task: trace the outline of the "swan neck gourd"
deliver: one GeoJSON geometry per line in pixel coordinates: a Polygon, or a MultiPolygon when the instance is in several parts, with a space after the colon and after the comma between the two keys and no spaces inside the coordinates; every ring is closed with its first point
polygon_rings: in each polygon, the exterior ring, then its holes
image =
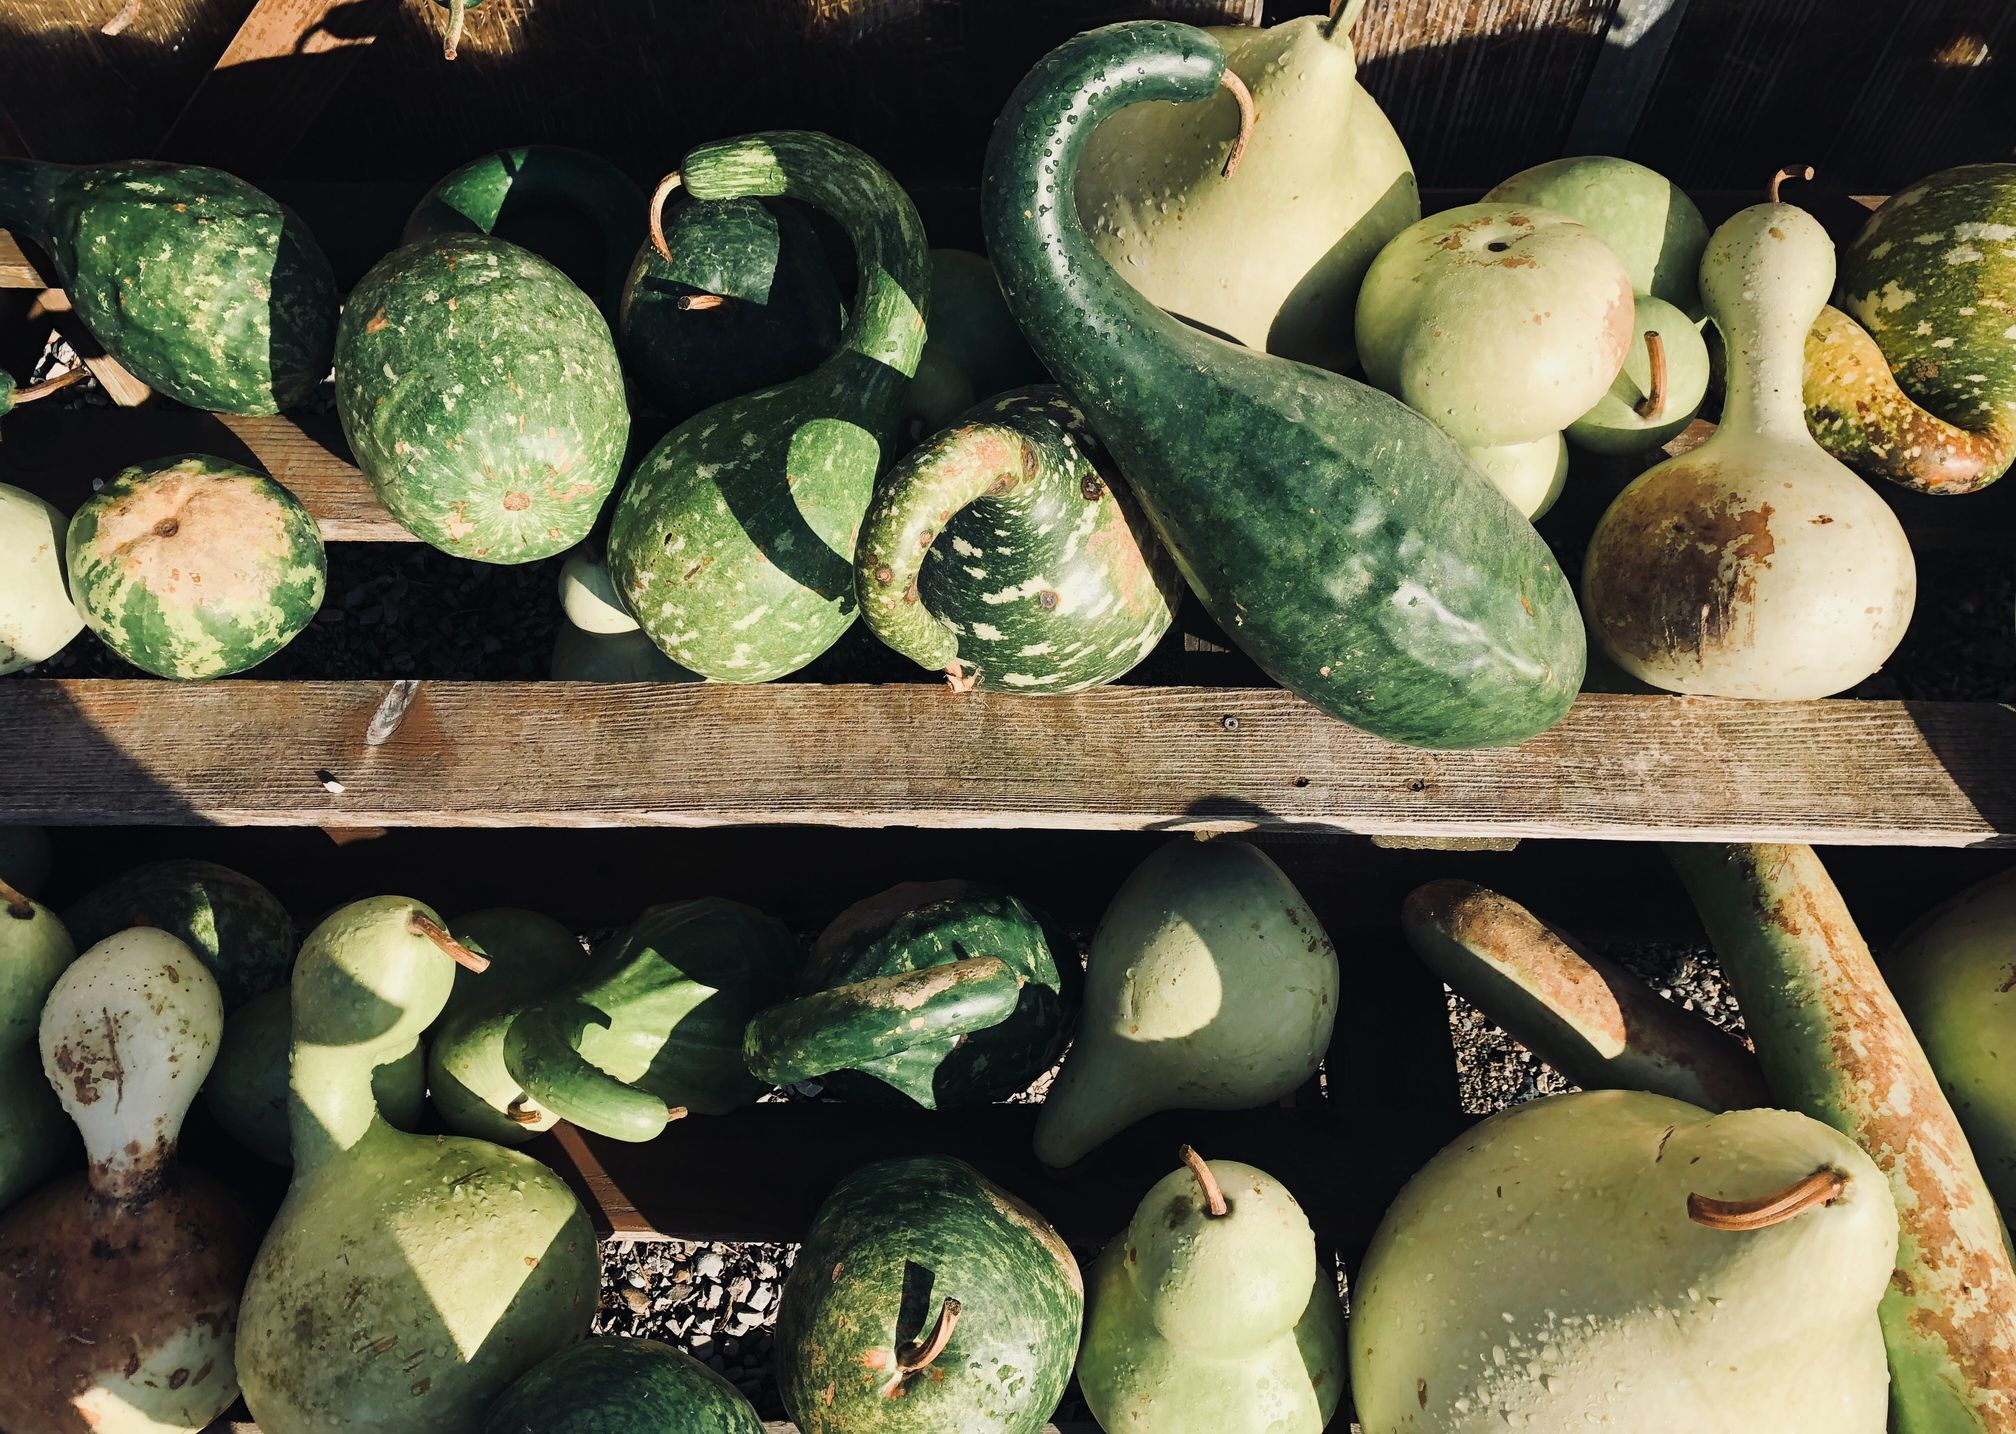
{"type": "Polygon", "coordinates": [[[1804,357],[1807,334],[1825,307],[1834,284],[1835,260],[1832,243],[1819,223],[1806,211],[1785,203],[1766,203],[1747,208],[1715,231],[1701,263],[1700,279],[1705,308],[1728,345],[1727,397],[1720,428],[1733,434],[1756,434],[1797,441],[1808,440],[1803,401],[1804,357]]]}
{"type": "Polygon", "coordinates": [[[29,160],[0,158],[0,225],[25,235],[46,249],[54,239],[53,207],[59,170],[53,165],[29,160]]]}

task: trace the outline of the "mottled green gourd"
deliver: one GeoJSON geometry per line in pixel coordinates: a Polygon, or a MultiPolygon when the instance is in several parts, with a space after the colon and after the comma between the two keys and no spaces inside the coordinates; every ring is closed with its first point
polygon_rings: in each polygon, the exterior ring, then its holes
{"type": "Polygon", "coordinates": [[[1040,1214],[957,1159],[919,1155],[865,1166],[843,1180],[821,1206],[782,1293],[776,1335],[775,1367],[784,1409],[806,1434],[1037,1434],[1062,1397],[1078,1342],[1085,1298],[1080,1272],[1067,1246],[1040,1214]]]}
{"type": "Polygon", "coordinates": [[[746,1398],[723,1376],[680,1349],[654,1340],[596,1337],[557,1354],[520,1379],[493,1405],[482,1426],[482,1434],[763,1434],[763,1426],[746,1398]]]}
{"type": "Polygon", "coordinates": [[[929,306],[930,324],[917,372],[906,390],[901,438],[912,443],[944,427],[977,402],[1010,389],[1045,382],[1046,376],[1006,307],[993,268],[983,256],[966,251],[940,248],[929,251],[932,271],[929,306]]]}
{"type": "Polygon", "coordinates": [[[94,889],[63,912],[63,920],[81,949],[133,925],[158,927],[182,939],[214,973],[228,1013],[259,993],[285,986],[298,946],[295,925],[287,910],[271,892],[249,876],[215,863],[189,859],[168,859],[137,866],[94,889]]]}
{"type": "Polygon", "coordinates": [[[1540,537],[1439,428],[1388,396],[1339,376],[1231,346],[1171,319],[1135,291],[1094,251],[1072,203],[1073,176],[1085,138],[1108,114],[1147,100],[1205,101],[1218,93],[1226,58],[1209,35],[1180,25],[1144,20],[1087,32],[1051,52],[1019,86],[994,131],[981,193],[988,244],[1007,301],[1039,357],[1085,411],[1192,588],[1227,634],[1277,680],[1333,715],[1396,741],[1444,748],[1520,742],[1560,720],[1580,686],[1586,650],[1573,594],[1540,537]]]}
{"type": "Polygon", "coordinates": [[[42,1074],[36,1036],[38,1019],[48,992],[77,955],[72,939],[57,915],[17,890],[0,872],[0,1105],[8,1115],[0,1125],[0,1211],[34,1188],[50,1174],[75,1143],[53,1091],[42,1074]]]}
{"type": "MultiPolygon", "coordinates": [[[[308,935],[295,968],[292,1128],[295,1175],[251,1272],[240,1309],[237,1353],[247,1406],[265,1434],[309,1434],[351,1424],[395,1434],[476,1434],[488,1405],[520,1374],[586,1334],[597,1299],[598,1261],[593,1231],[582,1208],[560,1179],[532,1158],[477,1139],[407,1135],[384,1121],[372,1093],[372,1069],[416,1040],[450,998],[452,941],[431,909],[402,897],[377,897],[340,907],[308,935]]],[[[459,960],[481,960],[455,946],[459,960]]]]}
{"type": "Polygon", "coordinates": [[[68,518],[44,499],[13,486],[0,484],[0,676],[55,656],[84,627],[84,621],[68,593],[63,564],[68,518]]]}
{"type": "Polygon", "coordinates": [[[337,324],[339,294],[327,259],[298,217],[262,191],[219,170],[142,160],[76,167],[0,158],[0,224],[48,254],[75,312],[105,351],[157,392],[196,408],[243,415],[273,414],[302,400],[328,374],[337,324]]]}
{"type": "Polygon", "coordinates": [[[714,1115],[752,1102],[764,1091],[742,1061],[742,1032],[751,1015],[789,993],[800,963],[799,945],[782,923],[746,905],[715,897],[654,906],[596,953],[585,969],[553,993],[517,1008],[503,1039],[503,1066],[526,1093],[513,1117],[534,1131],[561,1119],[611,1138],[642,1142],[660,1134],[668,1120],[692,1112],[714,1115]]]}
{"type": "Polygon", "coordinates": [[[1168,630],[1181,596],[1180,577],[1081,413],[1059,389],[1043,385],[990,399],[901,461],[883,480],[866,519],[855,560],[856,589],[869,625],[886,644],[926,668],[944,671],[955,691],[992,690],[1042,694],[1080,691],[1118,679],[1147,656],[1168,630]]]}
{"type": "Polygon", "coordinates": [[[819,1078],[842,1097],[904,1107],[951,1109],[998,1102],[1020,1091],[1055,1062],[1074,1025],[1083,978],[1075,945],[1053,922],[1004,891],[969,881],[900,884],[843,911],[818,937],[797,998],[761,1012],[749,1025],[742,1048],[752,1074],[779,1086],[819,1078]]]}
{"type": "Polygon", "coordinates": [[[451,1000],[433,1033],[427,1049],[426,1080],[433,1104],[451,1130],[503,1144],[520,1144],[553,1123],[550,1116],[527,1122],[522,1105],[525,1093],[503,1064],[503,1041],[513,1017],[523,1004],[541,997],[578,972],[586,959],[580,943],[564,925],[534,911],[499,907],[470,913],[448,924],[452,936],[491,961],[481,974],[458,968],[451,1000]]]}
{"type": "Polygon", "coordinates": [[[832,215],[853,238],[859,275],[854,306],[835,352],[807,376],[706,409],[671,432],[639,466],[619,500],[610,529],[609,561],[619,591],[651,640],[679,664],[716,680],[758,683],[794,672],[828,649],[855,619],[853,560],[859,529],[893,442],[904,394],[924,343],[930,269],[921,222],[903,190],[865,154],[827,136],[803,132],[772,132],[704,146],[687,154],[684,187],[696,198],[791,197],[832,215]]]}

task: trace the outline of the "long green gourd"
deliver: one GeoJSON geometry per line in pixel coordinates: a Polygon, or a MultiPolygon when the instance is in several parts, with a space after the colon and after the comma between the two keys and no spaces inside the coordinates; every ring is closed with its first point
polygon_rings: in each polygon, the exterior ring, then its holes
{"type": "Polygon", "coordinates": [[[1443,432],[1396,400],[1345,378],[1225,344],[1160,313],[1097,255],[1073,207],[1073,179],[1086,136],[1109,114],[1142,101],[1202,102],[1218,93],[1226,67],[1223,49],[1201,30],[1145,20],[1107,27],[1070,39],[1037,65],[1010,99],[991,140],[982,192],[987,239],[1008,303],[1039,356],[1075,398],[1120,466],[1186,579],[1227,634],[1277,680],[1331,714],[1392,740],[1433,748],[1512,744],[1549,728],[1565,714],[1580,685],[1586,656],[1582,626],[1569,585],[1538,535],[1443,432]]]}
{"type": "Polygon", "coordinates": [[[0,1105],[7,1113],[0,1125],[0,1211],[46,1179],[72,1144],[60,1106],[42,1073],[36,1039],[37,1025],[47,993],[78,954],[69,934],[55,914],[14,887],[0,873],[0,1105]]]}
{"type": "Polygon", "coordinates": [[[2001,1434],[2016,1427],[2016,1274],[1992,1196],[1938,1080],[1880,973],[1839,891],[1811,847],[1760,845],[1669,845],[1668,853],[1698,910],[1743,1011],[1770,1089],[1780,1102],[1834,1126],[1867,1150],[1890,1183],[1901,1227],[1896,1270],[1880,1310],[1891,1375],[1891,1428],[1898,1434],[2001,1434]]]}
{"type": "Polygon", "coordinates": [[[833,215],[854,239],[858,278],[854,305],[835,351],[809,375],[705,409],[675,429],[642,461],[617,503],[610,532],[609,564],[617,589],[654,643],[677,663],[716,680],[760,683],[796,671],[828,649],[856,618],[853,563],[857,535],[894,438],[907,383],[916,371],[925,336],[931,266],[920,219],[901,186],[862,152],[821,134],[788,131],[759,134],[700,147],[686,155],[682,184],[696,198],[790,197],[833,215]]]}
{"type": "Polygon", "coordinates": [[[452,961],[482,963],[449,937],[433,910],[403,897],[375,897],[338,908],[307,937],[295,966],[291,1120],[295,1177],[255,1262],[240,1311],[237,1353],[246,1403],[265,1434],[317,1434],[340,1425],[398,1434],[475,1434],[487,1406],[516,1376],[586,1334],[596,1303],[598,1260],[593,1232],[577,1200],[557,1176],[528,1156],[475,1139],[406,1134],[384,1121],[373,1094],[372,1070],[409,1047],[446,1004],[452,985],[452,961]]]}
{"type": "Polygon", "coordinates": [[[0,159],[0,224],[48,253],[77,316],[108,354],[157,391],[191,407],[242,415],[273,414],[302,400],[328,374],[340,301],[330,264],[300,219],[260,189],[219,170],[150,161],[128,161],[77,168],[17,159],[0,159]]]}

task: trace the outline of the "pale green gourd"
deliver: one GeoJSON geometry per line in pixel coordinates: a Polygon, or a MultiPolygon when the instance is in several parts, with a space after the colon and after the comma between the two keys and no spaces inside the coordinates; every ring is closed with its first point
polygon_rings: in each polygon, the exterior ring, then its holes
{"type": "Polygon", "coordinates": [[[1807,431],[1802,396],[1805,337],[1826,302],[1835,276],[1832,244],[1811,214],[1775,199],[1743,210],[1714,232],[1701,265],[1701,287],[1708,314],[1724,335],[1729,355],[1728,394],[1719,429],[1701,447],[1649,469],[1621,493],[1597,525],[1584,566],[1583,591],[1591,631],[1605,653],[1634,678],[1680,693],[1787,700],[1828,696],[1854,685],[1879,667],[1900,641],[1913,611],[1917,582],[1911,550],[1894,513],[1863,481],[1819,448],[1807,431]]]}
{"type": "Polygon", "coordinates": [[[522,908],[491,908],[470,913],[449,923],[453,937],[490,960],[491,968],[481,973],[458,968],[451,1000],[433,1034],[427,1050],[426,1081],[433,1104],[451,1130],[503,1144],[519,1145],[558,1122],[552,1113],[526,1106],[526,1093],[504,1064],[504,1038],[521,1005],[550,992],[585,964],[586,955],[574,934],[554,919],[522,908]]]}
{"type": "Polygon", "coordinates": [[[67,930],[53,912],[23,895],[0,875],[0,1108],[7,1112],[0,1124],[0,1210],[43,1181],[74,1143],[53,1092],[43,1077],[36,1045],[37,1022],[47,993],[77,954],[67,930]]]}
{"type": "Polygon", "coordinates": [[[83,618],[71,600],[66,584],[63,559],[69,519],[59,510],[36,495],[0,483],[0,676],[54,656],[83,628],[83,618]]]}
{"type": "Polygon", "coordinates": [[[452,942],[431,909],[403,897],[376,897],[342,906],[305,940],[293,974],[295,1037],[292,1073],[293,1182],[255,1263],[241,1309],[238,1357],[247,1404],[264,1434],[315,1434],[341,1425],[391,1434],[474,1434],[489,1403],[518,1375],[586,1333],[596,1300],[599,1267],[593,1232],[579,1203],[559,1179],[532,1158],[477,1139],[409,1135],[392,1128],[379,1113],[370,1082],[375,1065],[415,1041],[450,999],[451,959],[481,961],[452,942]]]}

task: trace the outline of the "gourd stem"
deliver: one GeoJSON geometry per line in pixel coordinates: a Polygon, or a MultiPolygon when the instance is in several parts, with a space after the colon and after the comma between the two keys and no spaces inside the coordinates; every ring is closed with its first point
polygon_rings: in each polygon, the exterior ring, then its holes
{"type": "Polygon", "coordinates": [[[479,974],[488,969],[490,962],[487,958],[473,951],[458,941],[437,923],[415,912],[409,919],[409,929],[414,934],[424,937],[465,968],[479,974]]]}
{"type": "Polygon", "coordinates": [[[1644,334],[1650,368],[1650,379],[1647,392],[1635,409],[1639,417],[1649,420],[1657,420],[1665,410],[1668,382],[1668,370],[1666,353],[1661,335],[1656,331],[1648,331],[1644,334]]]}
{"type": "Polygon", "coordinates": [[[674,190],[678,189],[683,183],[682,171],[674,170],[662,179],[654,190],[648,204],[647,217],[649,236],[654,249],[658,255],[668,263],[673,262],[673,257],[664,233],[661,216],[663,207],[674,190]]]}
{"type": "Polygon", "coordinates": [[[720,307],[729,301],[725,296],[707,293],[692,295],[682,295],[675,300],[674,307],[681,311],[703,311],[720,307]]]}
{"type": "Polygon", "coordinates": [[[529,1126],[537,1123],[543,1116],[543,1112],[535,1106],[528,1104],[521,1098],[512,1102],[504,1112],[506,1118],[517,1124],[529,1126]]]}
{"type": "Polygon", "coordinates": [[[1797,179],[1810,182],[1814,177],[1815,171],[1811,165],[1781,167],[1773,176],[1768,187],[1768,201],[1774,204],[1782,202],[1780,192],[1783,182],[1789,179],[1797,179]]]}
{"type": "Polygon", "coordinates": [[[1229,1212],[1229,1206],[1217,1181],[1205,1160],[1191,1146],[1185,1145],[1180,1148],[1180,1156],[1197,1180],[1206,1203],[1207,1216],[1214,1219],[1225,1217],[1229,1212]]]}
{"type": "Polygon", "coordinates": [[[139,15],[141,8],[141,0],[126,0],[120,10],[101,27],[100,34],[106,37],[116,37],[123,33],[139,15]]]}
{"type": "Polygon", "coordinates": [[[33,919],[35,912],[34,906],[26,896],[3,879],[0,879],[0,903],[4,903],[9,917],[26,920],[33,919]]]}
{"type": "Polygon", "coordinates": [[[907,1376],[921,1371],[929,1366],[946,1348],[962,1312],[962,1304],[957,1298],[948,1297],[942,1301],[936,1322],[928,1338],[921,1343],[912,1343],[898,1351],[897,1366],[899,1373],[907,1376]]]}
{"type": "Polygon", "coordinates": [[[1364,0],[1331,0],[1327,14],[1327,23],[1323,34],[1326,39],[1334,38],[1340,29],[1348,32],[1363,9],[1364,0]]]}
{"type": "Polygon", "coordinates": [[[1228,66],[1220,74],[1218,83],[1232,94],[1238,104],[1240,113],[1240,128],[1221,169],[1221,177],[1230,178],[1240,163],[1257,120],[1256,107],[1250,91],[1242,79],[1228,66]]]}
{"type": "Polygon", "coordinates": [[[463,33],[467,7],[466,0],[447,0],[448,14],[444,36],[443,54],[446,61],[454,61],[457,57],[459,46],[463,33]]]}
{"type": "Polygon", "coordinates": [[[1726,1201],[1690,1192],[1687,1201],[1688,1217],[1696,1223],[1717,1231],[1745,1232],[1766,1229],[1792,1219],[1816,1207],[1827,1205],[1840,1197],[1847,1183],[1846,1175],[1830,1167],[1824,1167],[1782,1191],[1748,1200],[1726,1201]]]}
{"type": "Polygon", "coordinates": [[[39,384],[16,390],[12,398],[15,405],[32,402],[65,389],[89,376],[88,370],[81,365],[39,384]]]}

